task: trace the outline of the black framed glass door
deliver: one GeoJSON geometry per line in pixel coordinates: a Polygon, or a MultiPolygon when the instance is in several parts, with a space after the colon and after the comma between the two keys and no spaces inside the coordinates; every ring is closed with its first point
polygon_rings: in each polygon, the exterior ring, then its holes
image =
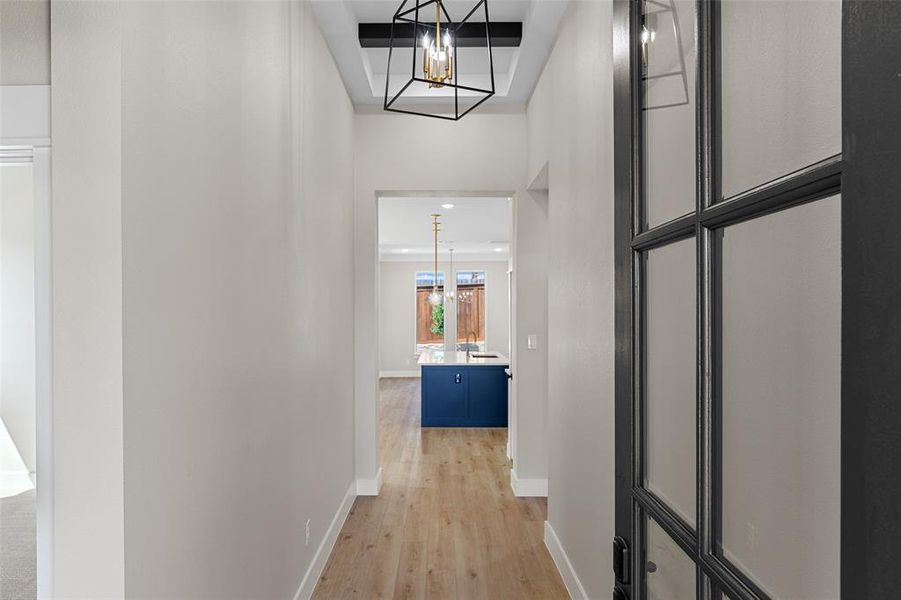
{"type": "MultiPolygon", "coordinates": [[[[898,296],[897,277],[878,283],[849,279],[852,261],[897,265],[896,241],[868,237],[860,198],[846,192],[878,183],[889,195],[901,193],[896,180],[848,168],[865,125],[851,118],[880,103],[887,128],[901,128],[901,104],[886,110],[883,95],[898,96],[885,77],[901,50],[884,35],[901,24],[897,3],[617,0],[614,5],[614,44],[617,288],[616,439],[616,534],[614,553],[618,597],[642,599],[723,598],[854,598],[862,576],[850,568],[863,562],[848,549],[866,545],[877,535],[885,552],[896,557],[898,540],[847,514],[898,491],[892,482],[863,482],[847,467],[866,468],[864,423],[850,406],[863,407],[876,398],[861,396],[858,384],[864,373],[887,384],[899,375],[888,369],[875,373],[860,361],[859,331],[860,307],[898,296]],[[872,39],[863,40],[868,25],[892,48],[876,58],[872,39]],[[857,87],[849,94],[848,64],[853,64],[857,87]]],[[[887,349],[899,344],[901,324],[887,319],[883,324],[887,349]]],[[[880,161],[898,154],[899,140],[879,139],[880,161]]],[[[901,412],[882,403],[877,408],[901,426],[901,412]]],[[[879,458],[901,467],[898,447],[879,458]]],[[[900,202],[883,213],[901,217],[900,202]]],[[[893,576],[867,572],[867,581],[893,576]]]]}

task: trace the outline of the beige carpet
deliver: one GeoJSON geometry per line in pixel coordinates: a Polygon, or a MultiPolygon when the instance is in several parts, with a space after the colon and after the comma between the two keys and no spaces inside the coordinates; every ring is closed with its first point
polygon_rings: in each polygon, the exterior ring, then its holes
{"type": "Polygon", "coordinates": [[[36,596],[36,572],[35,527],[36,514],[35,503],[35,492],[33,490],[14,496],[0,499],[0,600],[34,600],[36,596]]]}

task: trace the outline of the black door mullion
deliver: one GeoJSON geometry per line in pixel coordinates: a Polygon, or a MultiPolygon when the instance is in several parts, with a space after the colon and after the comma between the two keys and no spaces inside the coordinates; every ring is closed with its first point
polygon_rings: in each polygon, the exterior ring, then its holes
{"type": "MultiPolygon", "coordinates": [[[[713,363],[716,357],[713,339],[713,315],[716,292],[721,283],[713,266],[713,233],[702,224],[700,217],[705,209],[715,203],[720,175],[718,158],[720,145],[718,119],[718,97],[715,92],[715,82],[719,80],[717,59],[719,43],[718,15],[720,3],[699,0],[697,4],[698,17],[696,119],[697,179],[697,270],[697,330],[697,483],[698,547],[699,561],[703,566],[708,555],[712,554],[716,514],[714,510],[716,479],[713,472],[715,430],[713,426],[714,374],[713,363]]],[[[699,583],[698,598],[710,597],[710,589],[699,583]]]]}
{"type": "Polygon", "coordinates": [[[645,471],[644,450],[646,446],[644,435],[644,428],[646,404],[644,400],[644,377],[646,361],[646,309],[645,276],[647,269],[647,254],[634,251],[632,264],[634,276],[632,309],[633,313],[632,334],[634,351],[633,356],[632,388],[635,400],[633,404],[632,449],[633,454],[632,467],[632,490],[644,487],[645,471]]]}
{"type": "Polygon", "coordinates": [[[631,240],[631,248],[636,251],[645,251],[694,236],[698,216],[694,213],[690,213],[638,234],[631,240]]]}
{"type": "Polygon", "coordinates": [[[680,517],[653,493],[642,487],[635,487],[633,491],[633,497],[645,512],[657,522],[660,526],[683,550],[689,557],[698,562],[697,538],[694,530],[680,517]]]}
{"type": "Polygon", "coordinates": [[[731,600],[769,600],[768,596],[732,565],[716,556],[707,556],[701,561],[701,565],[705,572],[720,590],[726,592],[731,600]]]}
{"type": "Polygon", "coordinates": [[[697,499],[699,553],[702,558],[713,553],[718,516],[715,507],[717,477],[714,467],[716,453],[715,441],[719,439],[714,418],[715,387],[713,363],[716,359],[713,328],[716,292],[721,283],[713,266],[714,256],[714,232],[699,224],[697,249],[698,263],[698,324],[697,328],[698,370],[697,378],[698,382],[698,442],[697,499]]]}
{"type": "MultiPolygon", "coordinates": [[[[694,236],[696,232],[695,228],[698,223],[709,229],[719,229],[809,202],[830,197],[840,193],[843,163],[841,154],[828,158],[778,179],[724,200],[717,201],[718,178],[712,172],[718,169],[716,156],[707,156],[703,159],[709,162],[710,173],[703,176],[710,180],[705,184],[703,195],[711,202],[699,213],[690,213],[635,235],[630,242],[630,249],[637,251],[645,251],[694,236]]],[[[719,151],[711,147],[707,153],[714,155],[719,151]]]]}
{"type": "Polygon", "coordinates": [[[639,195],[641,167],[640,147],[641,121],[633,92],[639,72],[639,49],[634,42],[640,32],[640,5],[629,0],[615,0],[613,10],[614,76],[615,162],[614,175],[616,208],[614,217],[615,261],[616,302],[615,327],[617,341],[615,345],[615,405],[614,418],[617,432],[623,432],[615,436],[615,535],[627,541],[631,547],[629,578],[616,580],[615,586],[627,598],[642,599],[643,550],[642,546],[643,532],[639,508],[631,493],[635,478],[633,460],[636,450],[634,409],[632,400],[635,371],[634,338],[635,255],[631,248],[631,241],[641,221],[640,208],[634,200],[639,195]]]}
{"type": "Polygon", "coordinates": [[[724,227],[808,202],[829,197],[839,193],[841,188],[842,162],[842,155],[839,154],[810,165],[800,170],[708,206],[701,212],[701,222],[708,227],[724,227]]]}

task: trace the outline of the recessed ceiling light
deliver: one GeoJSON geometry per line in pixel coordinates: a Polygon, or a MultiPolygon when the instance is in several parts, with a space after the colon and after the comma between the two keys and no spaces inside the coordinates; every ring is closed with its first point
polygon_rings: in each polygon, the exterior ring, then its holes
{"type": "Polygon", "coordinates": [[[399,250],[402,253],[409,253],[410,250],[407,248],[403,248],[399,250]]]}
{"type": "Polygon", "coordinates": [[[455,205],[452,203],[445,203],[440,206],[445,209],[450,209],[454,208],[455,205]]]}
{"type": "Polygon", "coordinates": [[[495,247],[494,250],[496,252],[503,252],[504,249],[500,247],[495,247]]]}

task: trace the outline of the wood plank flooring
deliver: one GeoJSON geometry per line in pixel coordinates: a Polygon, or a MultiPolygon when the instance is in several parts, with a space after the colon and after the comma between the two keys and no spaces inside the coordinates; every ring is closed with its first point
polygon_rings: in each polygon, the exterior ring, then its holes
{"type": "Polygon", "coordinates": [[[514,497],[509,484],[509,462],[506,457],[506,429],[420,429],[420,379],[382,379],[380,386],[380,445],[384,482],[379,497],[357,497],[312,597],[318,600],[353,598],[508,599],[562,599],[570,597],[543,542],[543,523],[546,518],[546,499],[514,497]]]}

